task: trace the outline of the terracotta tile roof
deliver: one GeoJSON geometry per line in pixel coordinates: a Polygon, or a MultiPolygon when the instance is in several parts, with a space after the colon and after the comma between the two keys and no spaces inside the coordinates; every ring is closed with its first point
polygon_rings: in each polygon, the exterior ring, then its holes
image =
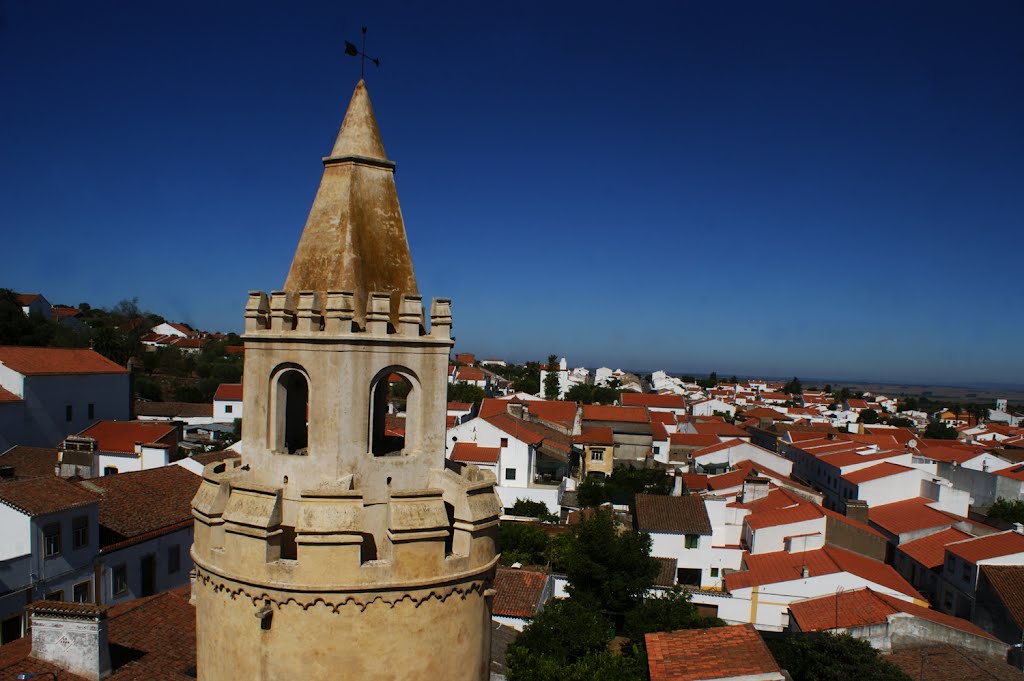
{"type": "Polygon", "coordinates": [[[890,566],[885,564],[833,546],[826,546],[817,550],[795,553],[783,551],[764,554],[744,554],[744,562],[747,567],[746,571],[730,574],[725,577],[727,588],[731,590],[755,586],[800,580],[804,569],[808,570],[810,577],[847,572],[879,585],[889,588],[922,601],[923,597],[890,566]]]}
{"type": "Polygon", "coordinates": [[[888,616],[897,613],[905,613],[971,634],[992,640],[996,640],[993,636],[967,620],[952,616],[867,588],[854,590],[793,603],[789,606],[791,614],[803,632],[820,631],[885,623],[888,616]]]}
{"type": "Polygon", "coordinates": [[[483,381],[486,379],[486,375],[484,371],[478,368],[473,367],[459,366],[456,372],[455,381],[483,381]]]}
{"type": "Polygon", "coordinates": [[[92,350],[82,349],[0,346],[0,363],[21,374],[29,376],[75,374],[125,374],[128,370],[92,350]]]}
{"type": "Polygon", "coordinates": [[[482,419],[495,415],[508,413],[508,405],[512,403],[525,405],[526,409],[531,415],[548,422],[557,424],[566,428],[572,428],[575,422],[577,407],[575,402],[548,400],[535,400],[525,401],[517,399],[505,400],[493,398],[488,398],[483,400],[479,414],[482,419]]]}
{"type": "Polygon", "coordinates": [[[135,452],[134,444],[138,442],[146,444],[160,442],[170,444],[177,441],[178,426],[173,424],[154,422],[136,422],[100,421],[81,432],[79,435],[95,438],[98,451],[131,454],[135,452]]]}
{"type": "Polygon", "coordinates": [[[707,481],[708,488],[712,490],[718,490],[727,489],[740,486],[750,476],[757,477],[754,471],[744,468],[737,467],[732,471],[716,475],[712,475],[708,476],[707,481]]]}
{"type": "Polygon", "coordinates": [[[685,630],[646,634],[646,644],[651,681],[698,681],[769,674],[781,674],[779,666],[756,630],[751,624],[704,629],[685,630]]]}
{"type": "Polygon", "coordinates": [[[58,450],[53,448],[45,448],[17,445],[0,454],[0,467],[13,467],[13,479],[22,479],[40,477],[54,477],[56,467],[58,450]]]}
{"type": "Polygon", "coordinates": [[[7,402],[22,402],[23,398],[19,397],[18,395],[0,387],[0,403],[7,402]]]}
{"type": "Polygon", "coordinates": [[[972,538],[947,545],[946,550],[971,563],[1003,556],[1024,553],[1024,536],[1012,530],[985,536],[972,538]]]}
{"type": "Polygon", "coordinates": [[[683,534],[696,534],[710,536],[713,531],[703,498],[695,494],[676,497],[663,495],[637,494],[635,498],[635,528],[644,532],[653,532],[683,534]]]}
{"type": "Polygon", "coordinates": [[[669,394],[647,394],[626,392],[622,394],[621,401],[622,406],[633,406],[662,408],[681,409],[685,408],[685,401],[682,396],[669,394]]]}
{"type": "Polygon", "coordinates": [[[138,400],[135,403],[135,414],[141,416],[154,416],[170,418],[213,417],[213,406],[209,403],[163,402],[149,402],[138,400]]]}
{"type": "Polygon", "coordinates": [[[825,515],[832,518],[837,521],[857,528],[861,530],[883,539],[887,539],[887,537],[875,529],[866,524],[862,523],[842,514],[822,506],[820,508],[825,515]]]}
{"type": "Polygon", "coordinates": [[[456,425],[459,417],[455,415],[446,415],[446,429],[450,429],[456,425]]]}
{"type": "Polygon", "coordinates": [[[214,396],[214,400],[227,401],[243,401],[243,388],[241,384],[220,384],[217,389],[214,396]]]}
{"type": "Polygon", "coordinates": [[[688,490],[699,491],[708,490],[708,476],[703,474],[699,474],[683,473],[682,478],[684,487],[688,490]]]}
{"type": "Polygon", "coordinates": [[[766,418],[778,421],[792,421],[793,419],[789,416],[773,409],[766,407],[756,407],[742,412],[742,417],[747,418],[756,418],[754,419],[766,418]]]}
{"type": "Polygon", "coordinates": [[[484,420],[517,439],[533,445],[544,445],[563,455],[568,455],[572,450],[572,437],[562,433],[542,424],[517,418],[507,414],[497,414],[484,420]]]}
{"type": "Polygon", "coordinates": [[[703,434],[681,433],[669,433],[669,439],[670,445],[680,446],[685,447],[702,448],[714,445],[720,442],[717,436],[709,433],[703,434]]]}
{"type": "Polygon", "coordinates": [[[869,522],[893,534],[897,535],[907,532],[936,527],[951,526],[963,519],[948,513],[931,508],[928,504],[936,503],[932,500],[922,497],[915,498],[869,508],[869,522]]]}
{"type": "Polygon", "coordinates": [[[1024,481],[1024,464],[1020,464],[994,472],[996,473],[994,474],[1016,480],[1024,481]]]}
{"type": "Polygon", "coordinates": [[[39,477],[0,484],[0,502],[33,517],[84,506],[99,502],[98,497],[61,478],[51,475],[47,477],[39,477]]]}
{"type": "Polygon", "coordinates": [[[472,410],[472,403],[462,402],[451,402],[451,401],[447,403],[447,411],[455,411],[464,412],[472,410]]]}
{"type": "Polygon", "coordinates": [[[480,447],[476,443],[466,442],[457,442],[453,448],[450,459],[455,461],[475,463],[486,463],[493,464],[498,462],[500,454],[500,448],[496,447],[480,447]]]}
{"type": "Polygon", "coordinates": [[[22,305],[28,305],[32,303],[36,299],[41,297],[41,294],[15,294],[16,300],[22,305]]]}
{"type": "Polygon", "coordinates": [[[548,576],[544,572],[510,568],[498,568],[495,575],[494,584],[495,594],[493,602],[492,613],[499,616],[529,618],[534,616],[543,596],[548,576]]]}
{"type": "Polygon", "coordinates": [[[749,444],[742,440],[736,439],[732,439],[724,442],[720,441],[718,443],[698,450],[693,453],[695,457],[711,454],[716,452],[730,449],[739,445],[744,445],[749,444]]]}
{"type": "Polygon", "coordinates": [[[654,581],[655,586],[671,587],[675,585],[677,572],[677,559],[673,558],[653,557],[659,563],[659,572],[654,581]]]}
{"type": "Polygon", "coordinates": [[[857,485],[876,480],[912,472],[921,473],[916,469],[889,462],[884,462],[878,464],[844,474],[842,478],[849,482],[857,485]]]}
{"type": "Polygon", "coordinates": [[[604,421],[628,423],[648,423],[650,419],[647,410],[642,407],[591,405],[584,405],[582,418],[586,421],[604,421]]]}
{"type": "Polygon", "coordinates": [[[205,467],[211,463],[224,461],[229,459],[242,458],[237,452],[230,450],[222,450],[192,455],[191,458],[205,467]]]}
{"type": "Polygon", "coordinates": [[[905,554],[923,566],[930,569],[942,566],[945,560],[945,548],[947,544],[971,538],[972,535],[952,527],[946,529],[912,541],[899,544],[896,550],[905,554]]]}
{"type": "Polygon", "coordinates": [[[764,497],[748,504],[734,504],[738,507],[749,509],[750,513],[744,518],[744,522],[753,530],[819,519],[825,517],[820,507],[781,489],[773,489],[764,497]]]}
{"type": "Polygon", "coordinates": [[[666,426],[670,425],[675,426],[677,423],[677,419],[675,414],[671,412],[653,411],[649,413],[652,424],[659,423],[666,426]]]}
{"type": "Polygon", "coordinates": [[[1024,628],[1024,565],[981,565],[981,571],[1004,606],[1019,627],[1024,628]]]}
{"type": "Polygon", "coordinates": [[[908,677],[918,681],[1020,681],[1021,673],[1001,658],[982,654],[965,648],[948,645],[934,645],[918,647],[908,647],[897,650],[887,656],[888,660],[900,668],[908,677]]]}
{"type": "Polygon", "coordinates": [[[105,476],[79,482],[80,489],[94,493],[93,498],[99,498],[100,545],[104,551],[126,540],[192,521],[191,503],[203,479],[180,466],[171,465],[155,469],[105,476]]]}
{"type": "Polygon", "coordinates": [[[693,427],[697,430],[698,434],[713,434],[719,437],[727,436],[727,437],[750,438],[749,433],[729,423],[706,422],[702,423],[694,423],[693,427]]]}
{"type": "Polygon", "coordinates": [[[614,434],[612,428],[608,427],[587,427],[582,429],[581,433],[573,437],[574,442],[582,444],[590,444],[605,445],[609,446],[614,445],[614,434]]]}

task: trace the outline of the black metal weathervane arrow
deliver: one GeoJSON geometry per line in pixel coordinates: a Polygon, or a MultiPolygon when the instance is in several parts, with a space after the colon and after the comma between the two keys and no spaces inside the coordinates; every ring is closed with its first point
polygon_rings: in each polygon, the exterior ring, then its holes
{"type": "Polygon", "coordinates": [[[352,43],[346,40],[345,43],[345,54],[352,56],[357,56],[361,57],[361,63],[360,78],[363,79],[365,75],[365,62],[368,58],[375,66],[379,68],[381,62],[380,58],[369,57],[365,52],[365,44],[367,27],[363,26],[361,31],[362,35],[362,47],[358,48],[352,43]]]}

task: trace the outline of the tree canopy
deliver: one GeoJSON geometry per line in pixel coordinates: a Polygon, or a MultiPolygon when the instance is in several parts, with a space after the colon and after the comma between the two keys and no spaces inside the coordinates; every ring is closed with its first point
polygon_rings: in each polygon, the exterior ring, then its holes
{"type": "Polygon", "coordinates": [[[794,681],[910,681],[909,677],[895,665],[883,658],[867,641],[856,639],[847,634],[826,633],[795,634],[765,641],[779,665],[789,671],[794,681]]]}

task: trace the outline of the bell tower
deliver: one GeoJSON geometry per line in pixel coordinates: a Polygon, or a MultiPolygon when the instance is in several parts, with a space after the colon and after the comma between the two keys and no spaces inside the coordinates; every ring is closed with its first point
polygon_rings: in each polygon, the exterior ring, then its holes
{"type": "Polygon", "coordinates": [[[250,293],[245,312],[245,344],[243,461],[208,465],[194,502],[197,627],[197,670],[200,681],[300,679],[487,679],[490,653],[490,591],[496,560],[497,521],[501,510],[491,474],[449,463],[444,456],[447,375],[452,319],[449,299],[433,298],[428,320],[417,287],[394,180],[395,165],[386,155],[364,81],[358,82],[331,154],[323,159],[324,173],[282,291],[250,293]],[[393,385],[404,385],[405,423],[388,413],[393,385]]]}

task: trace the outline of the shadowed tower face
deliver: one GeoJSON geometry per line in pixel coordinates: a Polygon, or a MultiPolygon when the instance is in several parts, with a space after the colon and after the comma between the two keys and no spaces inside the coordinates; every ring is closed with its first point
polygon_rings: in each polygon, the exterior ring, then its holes
{"type": "Polygon", "coordinates": [[[193,503],[198,680],[291,679],[325,680],[343,677],[371,681],[407,679],[483,680],[488,676],[490,644],[490,590],[497,558],[496,535],[500,507],[493,475],[445,459],[447,368],[452,341],[450,300],[434,298],[427,316],[419,296],[394,183],[394,164],[387,160],[364,82],[358,84],[324,172],[283,291],[250,292],[246,308],[242,461],[208,465],[193,503]],[[403,381],[401,396],[389,386],[403,381]]]}
{"type": "Polygon", "coordinates": [[[292,291],[352,291],[355,295],[357,320],[365,320],[365,296],[371,292],[389,293],[395,299],[402,294],[418,294],[417,286],[394,179],[395,164],[387,158],[364,80],[357,85],[330,156],[324,159],[324,173],[285,284],[285,289],[292,291]]]}

